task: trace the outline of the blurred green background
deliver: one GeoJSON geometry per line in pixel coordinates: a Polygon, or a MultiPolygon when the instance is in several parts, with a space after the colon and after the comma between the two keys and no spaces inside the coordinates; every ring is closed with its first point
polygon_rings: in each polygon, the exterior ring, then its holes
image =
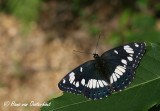
{"type": "Polygon", "coordinates": [[[39,110],[40,107],[4,107],[3,105],[5,101],[15,101],[18,103],[28,103],[31,101],[44,102],[62,93],[57,88],[58,81],[73,68],[87,60],[93,58],[84,54],[73,53],[73,50],[77,50],[89,52],[94,52],[96,42],[99,35],[101,32],[101,38],[98,53],[102,53],[107,50],[116,46],[126,43],[138,41],[153,42],[160,42],[160,0],[85,0],[11,0],[0,0],[0,52],[0,99],[0,110],[24,111],[39,110]]]}

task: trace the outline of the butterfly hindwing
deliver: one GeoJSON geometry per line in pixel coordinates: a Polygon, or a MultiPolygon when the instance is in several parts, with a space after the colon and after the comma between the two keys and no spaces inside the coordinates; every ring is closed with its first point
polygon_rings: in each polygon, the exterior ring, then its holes
{"type": "Polygon", "coordinates": [[[135,69],[138,65],[141,59],[145,52],[146,47],[144,42],[138,42],[136,43],[132,43],[121,46],[110,50],[101,55],[101,57],[108,65],[108,67],[107,67],[111,74],[110,78],[110,82],[112,85],[114,90],[116,91],[120,91],[128,86],[129,83],[133,80],[135,73],[135,69]]]}
{"type": "Polygon", "coordinates": [[[93,73],[91,76],[87,84],[86,85],[84,92],[84,96],[90,99],[100,99],[104,98],[108,96],[112,93],[112,91],[109,84],[100,76],[99,71],[95,70],[97,69],[95,67],[93,73]]]}

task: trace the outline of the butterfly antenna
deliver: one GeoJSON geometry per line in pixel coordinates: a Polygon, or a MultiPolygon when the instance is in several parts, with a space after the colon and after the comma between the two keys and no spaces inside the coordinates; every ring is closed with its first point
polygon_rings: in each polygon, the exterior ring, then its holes
{"type": "Polygon", "coordinates": [[[74,50],[72,51],[77,52],[87,54],[92,54],[92,55],[94,54],[86,52],[76,51],[78,50],[74,50]]]}
{"type": "Polygon", "coordinates": [[[95,50],[95,55],[96,53],[96,52],[98,45],[101,34],[100,32],[98,39],[95,50]]]}

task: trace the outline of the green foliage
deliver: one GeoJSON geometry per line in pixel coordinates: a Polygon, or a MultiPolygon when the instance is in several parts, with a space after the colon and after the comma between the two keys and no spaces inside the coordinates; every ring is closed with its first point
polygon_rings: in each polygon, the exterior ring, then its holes
{"type": "Polygon", "coordinates": [[[49,103],[51,102],[51,106],[43,107],[42,106],[41,111],[53,111],[51,110],[58,111],[82,111],[87,109],[87,111],[98,111],[96,110],[103,111],[146,111],[153,106],[160,103],[160,75],[160,67],[159,69],[160,63],[160,44],[156,44],[150,43],[150,45],[147,45],[147,51],[143,58],[141,63],[136,71],[136,75],[134,80],[131,84],[130,87],[118,93],[114,93],[107,98],[100,100],[89,100],[85,98],[81,95],[76,95],[68,93],[65,93],[61,96],[57,98],[51,99],[51,100],[47,102],[49,103]]]}
{"type": "MultiPolygon", "coordinates": [[[[110,44],[114,46],[130,42],[141,41],[151,42],[155,42],[160,41],[160,32],[157,31],[156,26],[156,20],[153,16],[148,13],[148,5],[149,1],[147,0],[137,0],[136,3],[140,10],[139,12],[132,11],[129,9],[124,9],[119,20],[119,26],[118,30],[115,31],[110,34],[109,39],[105,39],[107,40],[105,42],[110,44]]],[[[155,7],[156,10],[158,10],[160,9],[158,3],[155,7]]]]}
{"type": "Polygon", "coordinates": [[[36,21],[38,19],[38,15],[40,10],[41,0],[8,0],[7,5],[8,11],[16,16],[21,19],[24,23],[28,24],[29,22],[36,21]]]}
{"type": "Polygon", "coordinates": [[[106,41],[106,42],[111,44],[114,45],[118,45],[130,42],[141,41],[151,42],[155,42],[160,41],[160,32],[157,31],[156,26],[156,19],[150,15],[142,13],[135,13],[131,11],[128,9],[126,9],[122,14],[119,21],[119,29],[112,33],[106,41]]]}

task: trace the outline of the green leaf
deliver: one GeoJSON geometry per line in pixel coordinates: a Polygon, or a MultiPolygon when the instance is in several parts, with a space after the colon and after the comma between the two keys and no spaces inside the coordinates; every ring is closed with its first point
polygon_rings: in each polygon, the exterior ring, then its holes
{"type": "Polygon", "coordinates": [[[114,93],[107,98],[100,100],[89,100],[85,98],[81,95],[76,95],[68,93],[65,93],[61,96],[57,98],[49,100],[48,103],[51,103],[51,106],[46,106],[41,108],[41,111],[92,111],[98,111],[96,110],[103,111],[146,111],[153,106],[157,104],[160,104],[160,44],[156,44],[150,43],[147,46],[147,50],[137,70],[136,71],[136,75],[134,80],[128,88],[118,93],[114,93]]]}

